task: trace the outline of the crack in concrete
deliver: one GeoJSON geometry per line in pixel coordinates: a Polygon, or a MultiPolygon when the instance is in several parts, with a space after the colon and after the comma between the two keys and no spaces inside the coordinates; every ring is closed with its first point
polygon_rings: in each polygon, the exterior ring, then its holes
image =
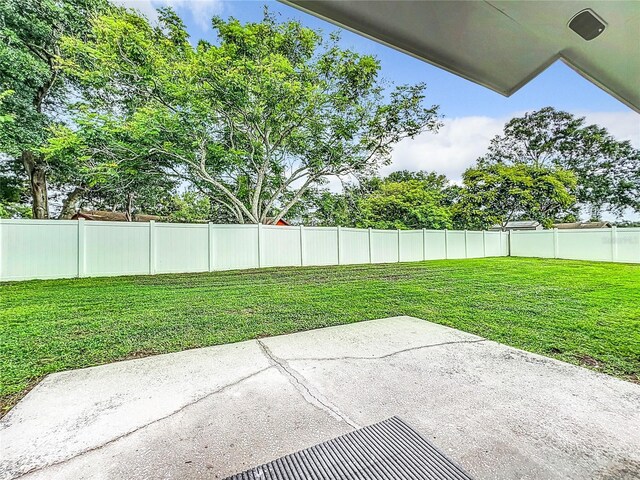
{"type": "Polygon", "coordinates": [[[379,356],[348,356],[326,357],[305,357],[289,358],[288,361],[326,361],[349,360],[376,360],[385,359],[402,353],[435,347],[458,344],[469,344],[485,342],[489,340],[482,338],[484,339],[472,340],[451,341],[407,348],[379,356]]]}
{"type": "Polygon", "coordinates": [[[48,464],[32,468],[9,478],[15,480],[35,472],[67,463],[74,459],[86,454],[103,448],[146,428],[169,418],[196,404],[243,382],[271,368],[275,367],[288,378],[290,382],[308,403],[355,428],[360,428],[360,426],[343,413],[339,409],[311,387],[303,376],[290,366],[288,361],[326,361],[349,360],[378,360],[388,358],[403,353],[411,351],[446,345],[484,342],[488,339],[478,339],[480,340],[453,341],[407,348],[379,356],[351,356],[329,357],[305,357],[293,358],[285,360],[274,355],[271,351],[260,339],[256,341],[271,365],[250,374],[210,392],[199,398],[184,405],[170,413],[122,434],[100,445],[84,450],[64,459],[48,464]]]}
{"type": "Polygon", "coordinates": [[[303,376],[289,365],[287,361],[274,355],[271,351],[261,340],[256,340],[262,351],[269,361],[284,375],[288,378],[290,382],[308,403],[317,408],[346,423],[356,429],[361,427],[357,423],[352,420],[337,407],[325,398],[311,386],[303,376]]]}
{"type": "Polygon", "coordinates": [[[100,445],[89,448],[64,459],[45,465],[32,468],[15,476],[9,477],[10,480],[16,480],[32,473],[67,463],[72,460],[91,452],[99,450],[122,439],[130,436],[148,427],[165,420],[206,399],[222,392],[264,372],[274,367],[274,365],[271,365],[243,377],[231,383],[220,387],[208,393],[203,396],[184,405],[170,413],[138,427],[114,438],[100,445]]]}

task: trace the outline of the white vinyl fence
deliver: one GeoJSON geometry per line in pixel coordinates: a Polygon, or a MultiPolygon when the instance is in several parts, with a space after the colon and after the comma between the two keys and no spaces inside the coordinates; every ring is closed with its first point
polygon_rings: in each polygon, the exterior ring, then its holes
{"type": "Polygon", "coordinates": [[[209,271],[284,266],[331,265],[401,262],[429,260],[509,256],[553,258],[640,263],[640,228],[576,230],[515,231],[510,233],[479,231],[416,230],[408,231],[320,227],[290,227],[282,226],[146,223],[44,220],[0,220],[0,281],[35,279],[209,271]]]}
{"type": "Polygon", "coordinates": [[[510,256],[552,258],[599,261],[634,263],[640,263],[640,228],[619,228],[614,227],[599,229],[567,230],[562,229],[531,231],[512,231],[510,237],[510,256]]]}
{"type": "Polygon", "coordinates": [[[0,220],[0,281],[45,278],[152,274],[156,273],[191,272],[285,266],[333,265],[421,261],[432,259],[508,256],[508,234],[499,232],[427,230],[406,231],[324,227],[291,227],[283,226],[147,223],[47,220],[0,220]]]}

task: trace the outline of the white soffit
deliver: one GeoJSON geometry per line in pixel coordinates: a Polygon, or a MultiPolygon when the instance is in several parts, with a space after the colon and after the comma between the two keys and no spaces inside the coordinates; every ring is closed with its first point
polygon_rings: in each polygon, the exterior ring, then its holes
{"type": "Polygon", "coordinates": [[[640,0],[611,1],[504,1],[500,0],[476,1],[457,0],[445,1],[337,0],[280,0],[285,3],[409,54],[507,96],[512,94],[557,60],[561,59],[579,73],[636,111],[640,113],[640,0]],[[607,25],[604,32],[588,42],[568,27],[569,20],[588,7],[607,25]]]}

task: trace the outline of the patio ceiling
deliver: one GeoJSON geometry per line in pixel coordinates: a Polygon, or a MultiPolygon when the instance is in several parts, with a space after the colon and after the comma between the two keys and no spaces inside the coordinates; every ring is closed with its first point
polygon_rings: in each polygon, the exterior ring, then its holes
{"type": "Polygon", "coordinates": [[[490,0],[486,1],[454,1],[280,0],[288,4],[423,60],[507,96],[511,95],[556,61],[560,59],[586,78],[640,113],[640,1],[569,1],[539,2],[490,0]],[[569,28],[568,24],[575,14],[590,8],[606,25],[600,36],[588,41],[569,28]]]}

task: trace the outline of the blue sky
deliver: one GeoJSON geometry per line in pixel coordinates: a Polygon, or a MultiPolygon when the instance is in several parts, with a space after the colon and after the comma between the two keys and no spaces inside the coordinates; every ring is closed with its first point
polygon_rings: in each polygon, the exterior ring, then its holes
{"type": "Polygon", "coordinates": [[[297,19],[306,26],[328,32],[338,30],[342,31],[342,45],[362,53],[373,54],[380,60],[384,77],[396,83],[407,83],[426,82],[428,86],[428,101],[440,105],[442,113],[447,117],[476,116],[502,117],[517,112],[531,110],[550,105],[572,112],[632,112],[629,108],[580,76],[561,62],[554,64],[542,74],[515,94],[508,98],[395,50],[353,33],[339,28],[334,25],[276,1],[228,0],[198,0],[194,1],[178,0],[132,0],[125,3],[148,11],[149,6],[171,4],[184,20],[193,39],[213,38],[209,19],[213,13],[225,17],[232,16],[242,21],[258,21],[262,18],[264,5],[268,5],[269,10],[283,19],[297,19]]]}
{"type": "Polygon", "coordinates": [[[438,104],[444,119],[444,126],[437,134],[426,133],[412,140],[405,140],[394,149],[392,164],[382,170],[383,175],[398,169],[421,170],[433,170],[445,174],[452,180],[458,182],[463,171],[485,152],[491,138],[501,132],[504,123],[514,116],[548,106],[586,117],[588,122],[604,126],[617,138],[631,141],[635,146],[640,148],[640,116],[623,104],[579,75],[561,62],[557,62],[532,81],[510,97],[506,97],[395,50],[345,30],[296,9],[275,1],[213,0],[117,0],[123,4],[135,8],[153,19],[155,7],[171,5],[185,22],[193,40],[214,38],[210,22],[211,16],[234,17],[242,21],[258,21],[262,18],[264,4],[283,20],[294,19],[309,27],[328,33],[337,30],[342,30],[341,46],[376,56],[381,62],[381,76],[394,83],[410,83],[425,82],[427,86],[427,104],[438,104]]]}
{"type": "MultiPolygon", "coordinates": [[[[442,113],[449,117],[484,115],[492,117],[508,116],[515,111],[531,110],[551,105],[557,108],[572,111],[590,110],[612,112],[631,112],[629,108],[580,76],[561,62],[557,62],[532,82],[512,96],[508,98],[388,47],[335,26],[325,21],[278,2],[231,1],[217,3],[221,16],[233,16],[242,21],[259,21],[262,16],[263,6],[267,4],[270,10],[285,19],[298,19],[306,26],[325,31],[341,30],[342,34],[342,44],[359,52],[374,54],[381,62],[383,76],[397,83],[409,83],[426,82],[428,87],[428,100],[441,106],[442,113]]],[[[179,8],[194,38],[206,34],[202,29],[205,24],[179,8]]]]}

